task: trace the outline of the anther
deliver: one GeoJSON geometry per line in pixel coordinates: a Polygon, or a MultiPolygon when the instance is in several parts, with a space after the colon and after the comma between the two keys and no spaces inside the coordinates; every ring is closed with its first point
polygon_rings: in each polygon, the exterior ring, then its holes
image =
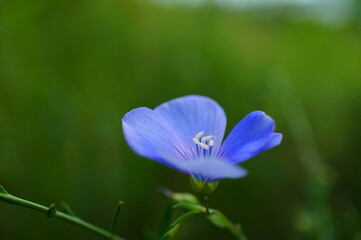
{"type": "Polygon", "coordinates": [[[212,138],[214,136],[210,135],[208,136],[206,136],[201,139],[202,142],[206,142],[212,138]]]}
{"type": "Polygon", "coordinates": [[[207,150],[209,149],[209,146],[201,142],[198,144],[203,148],[207,150]]]}
{"type": "Polygon", "coordinates": [[[192,139],[195,144],[200,144],[199,140],[196,138],[194,138],[192,139]]]}
{"type": "Polygon", "coordinates": [[[197,135],[196,133],[195,139],[199,140],[203,135],[204,133],[204,131],[199,132],[197,135]]]}
{"type": "Polygon", "coordinates": [[[210,147],[214,146],[215,143],[211,138],[208,144],[210,147]]]}

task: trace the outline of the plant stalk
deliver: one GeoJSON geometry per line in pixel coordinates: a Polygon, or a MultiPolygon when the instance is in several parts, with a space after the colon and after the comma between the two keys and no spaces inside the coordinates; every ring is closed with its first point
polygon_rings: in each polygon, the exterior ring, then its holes
{"type": "Polygon", "coordinates": [[[206,214],[208,215],[212,215],[211,214],[209,210],[208,196],[205,196],[204,199],[204,205],[206,210],[206,214]]]}
{"type": "Polygon", "coordinates": [[[88,230],[97,234],[105,239],[116,240],[126,240],[108,231],[96,226],[81,219],[79,217],[70,215],[56,210],[53,204],[50,208],[24,199],[19,198],[10,194],[4,193],[0,193],[0,200],[7,202],[11,204],[17,205],[32,209],[39,212],[43,213],[50,217],[58,218],[62,220],[82,227],[88,230]]]}

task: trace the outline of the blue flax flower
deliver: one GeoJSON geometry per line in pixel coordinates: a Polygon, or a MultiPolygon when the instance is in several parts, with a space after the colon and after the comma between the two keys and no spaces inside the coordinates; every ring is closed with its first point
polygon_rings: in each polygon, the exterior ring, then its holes
{"type": "Polygon", "coordinates": [[[171,100],[160,105],[153,110],[145,107],[136,108],[126,114],[123,118],[123,129],[127,143],[137,154],[161,163],[187,174],[200,181],[211,183],[224,178],[239,178],[245,176],[247,172],[236,164],[247,160],[261,152],[279,145],[282,139],[282,134],[274,132],[275,124],[273,120],[263,112],[256,111],[249,114],[237,124],[222,144],[226,126],[226,117],[223,109],[213,100],[207,97],[192,95],[171,100]]]}

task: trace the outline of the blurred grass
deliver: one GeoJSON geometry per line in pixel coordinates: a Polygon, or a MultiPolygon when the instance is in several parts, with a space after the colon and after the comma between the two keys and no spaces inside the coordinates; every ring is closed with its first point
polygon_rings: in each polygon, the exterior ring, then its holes
{"type": "MultiPolygon", "coordinates": [[[[293,22],[279,14],[271,18],[259,17],[260,13],[228,11],[209,5],[199,8],[176,7],[167,9],[149,2],[133,1],[0,1],[0,182],[11,193],[45,204],[65,200],[77,214],[101,226],[110,227],[112,212],[118,199],[126,202],[120,214],[118,231],[129,239],[143,239],[148,228],[157,229],[166,201],[155,189],[160,184],[176,191],[191,191],[187,177],[168,168],[134,155],[123,139],[121,128],[121,118],[127,111],[140,106],[153,107],[172,98],[188,94],[202,94],[213,98],[224,107],[228,118],[228,131],[246,114],[254,110],[264,110],[276,120],[278,131],[284,133],[284,141],[280,147],[260,155],[243,165],[251,172],[245,179],[222,181],[219,189],[210,200],[210,204],[223,211],[232,219],[240,221],[249,239],[314,239],[294,224],[295,217],[308,202],[308,193],[304,190],[308,180],[307,171],[300,161],[300,156],[277,97],[269,90],[270,72],[275,68],[282,68],[288,75],[302,102],[314,133],[317,146],[324,160],[333,170],[334,179],[326,203],[334,214],[331,220],[335,230],[333,239],[359,239],[361,198],[360,172],[361,114],[361,34],[358,14],[350,24],[335,28],[308,21],[293,22]]],[[[67,239],[98,239],[83,230],[47,219],[35,213],[0,203],[0,239],[67,239]]],[[[223,239],[227,234],[211,227],[200,218],[181,228],[180,239],[223,239]]]]}

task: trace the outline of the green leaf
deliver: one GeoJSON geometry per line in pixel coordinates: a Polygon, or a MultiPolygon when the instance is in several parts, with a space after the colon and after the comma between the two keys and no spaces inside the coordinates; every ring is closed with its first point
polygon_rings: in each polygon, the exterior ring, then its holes
{"type": "Polygon", "coordinates": [[[222,228],[233,228],[234,226],[232,222],[225,216],[220,212],[216,210],[211,214],[206,217],[216,226],[222,228]]]}
{"type": "Polygon", "coordinates": [[[4,189],[6,188],[3,188],[0,184],[0,192],[1,194],[5,194],[8,195],[8,192],[4,189]]]}
{"type": "Polygon", "coordinates": [[[71,216],[75,216],[76,218],[76,215],[68,204],[64,202],[61,202],[61,207],[63,208],[62,211],[67,214],[71,216]]]}
{"type": "Polygon", "coordinates": [[[124,203],[123,201],[118,201],[115,211],[113,215],[113,217],[111,227],[111,231],[114,235],[115,231],[117,219],[120,211],[121,206],[125,204],[124,203]]]}
{"type": "Polygon", "coordinates": [[[195,210],[196,211],[205,212],[205,208],[202,206],[197,204],[187,203],[179,203],[175,205],[174,204],[173,208],[181,208],[193,211],[195,210]]]}
{"type": "Polygon", "coordinates": [[[169,198],[176,202],[186,202],[190,203],[199,204],[200,203],[197,197],[194,195],[190,193],[184,192],[186,193],[173,192],[170,190],[164,187],[158,187],[159,191],[169,198]]]}
{"type": "Polygon", "coordinates": [[[174,237],[176,233],[177,233],[182,222],[189,218],[190,217],[196,214],[201,213],[202,213],[202,211],[194,210],[196,211],[191,211],[187,213],[186,213],[179,217],[171,224],[171,228],[162,236],[162,240],[167,238],[168,237],[174,237]]]}
{"type": "Polygon", "coordinates": [[[47,212],[48,219],[49,218],[51,218],[56,216],[57,212],[56,206],[54,202],[53,204],[51,204],[47,212]]]}
{"type": "Polygon", "coordinates": [[[233,224],[224,214],[217,210],[212,210],[213,212],[212,214],[207,216],[207,217],[213,225],[217,226],[218,227],[227,229],[236,237],[240,240],[247,240],[247,239],[242,230],[240,225],[239,224],[237,225],[233,224]]]}
{"type": "Polygon", "coordinates": [[[178,225],[190,217],[196,214],[201,213],[203,212],[201,211],[193,210],[195,211],[191,211],[187,213],[186,213],[175,220],[171,225],[171,227],[176,226],[174,225],[178,225]]]}
{"type": "Polygon", "coordinates": [[[175,225],[168,231],[162,236],[161,240],[165,240],[168,237],[174,237],[178,231],[180,226],[180,224],[177,224],[175,225]]]}
{"type": "Polygon", "coordinates": [[[172,205],[169,201],[166,207],[163,212],[160,227],[159,234],[160,236],[164,235],[167,231],[169,227],[171,219],[172,211],[173,210],[172,205]]]}
{"type": "Polygon", "coordinates": [[[200,203],[197,197],[190,193],[172,193],[170,196],[171,199],[175,201],[180,203],[181,202],[185,202],[189,203],[198,204],[200,203]]]}

